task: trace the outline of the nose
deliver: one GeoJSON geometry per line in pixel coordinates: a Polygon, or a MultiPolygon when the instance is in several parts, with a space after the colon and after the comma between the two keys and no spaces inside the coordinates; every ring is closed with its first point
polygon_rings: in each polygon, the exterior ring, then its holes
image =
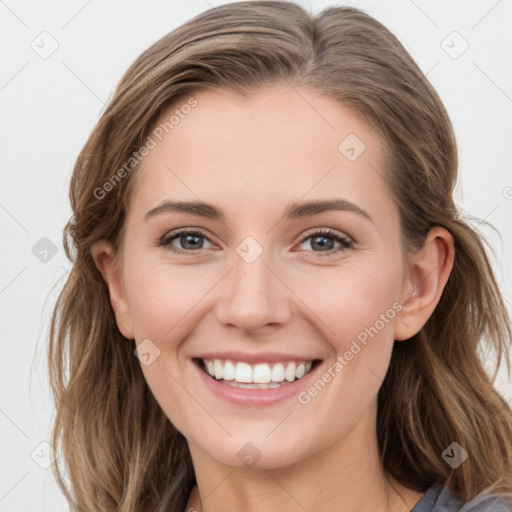
{"type": "Polygon", "coordinates": [[[226,326],[237,327],[246,335],[272,331],[286,323],[290,317],[290,293],[276,271],[271,268],[265,250],[254,262],[249,263],[235,253],[233,260],[233,267],[226,278],[224,286],[220,292],[221,296],[217,305],[217,319],[226,326]]]}

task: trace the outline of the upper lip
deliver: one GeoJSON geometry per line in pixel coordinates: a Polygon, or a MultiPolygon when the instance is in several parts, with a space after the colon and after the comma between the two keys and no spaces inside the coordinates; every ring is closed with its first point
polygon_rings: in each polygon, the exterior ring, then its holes
{"type": "Polygon", "coordinates": [[[240,362],[245,362],[250,364],[263,363],[294,361],[304,361],[306,362],[321,358],[290,354],[270,352],[260,353],[252,353],[237,351],[223,351],[221,352],[211,352],[200,354],[194,357],[209,360],[217,359],[224,360],[228,360],[240,362]]]}

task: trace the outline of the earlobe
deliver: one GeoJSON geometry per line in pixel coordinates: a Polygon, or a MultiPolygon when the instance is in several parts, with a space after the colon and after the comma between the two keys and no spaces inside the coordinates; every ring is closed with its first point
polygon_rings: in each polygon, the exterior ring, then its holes
{"type": "Polygon", "coordinates": [[[105,240],[100,240],[91,246],[91,253],[97,268],[101,273],[107,285],[109,291],[110,301],[115,314],[117,324],[120,331],[123,336],[129,339],[134,339],[133,327],[121,273],[114,249],[111,243],[105,240]]]}
{"type": "Polygon", "coordinates": [[[396,320],[394,338],[396,340],[406,340],[418,333],[428,320],[434,311],[439,301],[452,269],[455,255],[453,236],[444,228],[437,226],[430,230],[421,249],[410,256],[410,272],[403,290],[402,303],[402,309],[396,320]]]}

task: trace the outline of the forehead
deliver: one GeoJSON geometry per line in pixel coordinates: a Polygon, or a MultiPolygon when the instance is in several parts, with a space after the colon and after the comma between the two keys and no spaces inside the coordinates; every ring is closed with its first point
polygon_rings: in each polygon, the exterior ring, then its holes
{"type": "Polygon", "coordinates": [[[155,144],[136,171],[137,179],[132,207],[148,208],[168,198],[199,200],[219,204],[226,212],[232,204],[232,215],[238,215],[243,205],[245,214],[259,215],[261,210],[268,211],[270,202],[277,207],[303,198],[308,200],[350,197],[351,201],[382,207],[391,200],[382,177],[382,139],[366,122],[339,103],[315,90],[279,84],[265,87],[245,97],[228,90],[202,91],[182,97],[162,114],[151,135],[155,144]],[[183,106],[192,104],[190,98],[196,103],[193,108],[183,106]]]}

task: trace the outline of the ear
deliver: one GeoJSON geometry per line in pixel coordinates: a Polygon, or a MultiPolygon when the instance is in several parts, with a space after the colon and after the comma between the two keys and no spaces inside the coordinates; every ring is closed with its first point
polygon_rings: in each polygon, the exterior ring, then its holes
{"type": "Polygon", "coordinates": [[[430,230],[421,249],[409,256],[410,269],[403,288],[402,309],[396,318],[394,340],[406,340],[418,333],[432,314],[439,301],[452,269],[455,255],[453,236],[444,228],[437,226],[430,230]]]}
{"type": "Polygon", "coordinates": [[[115,314],[117,326],[124,337],[130,339],[134,339],[132,322],[121,273],[114,249],[111,243],[105,240],[101,240],[93,244],[91,251],[92,256],[97,267],[101,273],[108,287],[110,297],[110,301],[115,314]]]}

